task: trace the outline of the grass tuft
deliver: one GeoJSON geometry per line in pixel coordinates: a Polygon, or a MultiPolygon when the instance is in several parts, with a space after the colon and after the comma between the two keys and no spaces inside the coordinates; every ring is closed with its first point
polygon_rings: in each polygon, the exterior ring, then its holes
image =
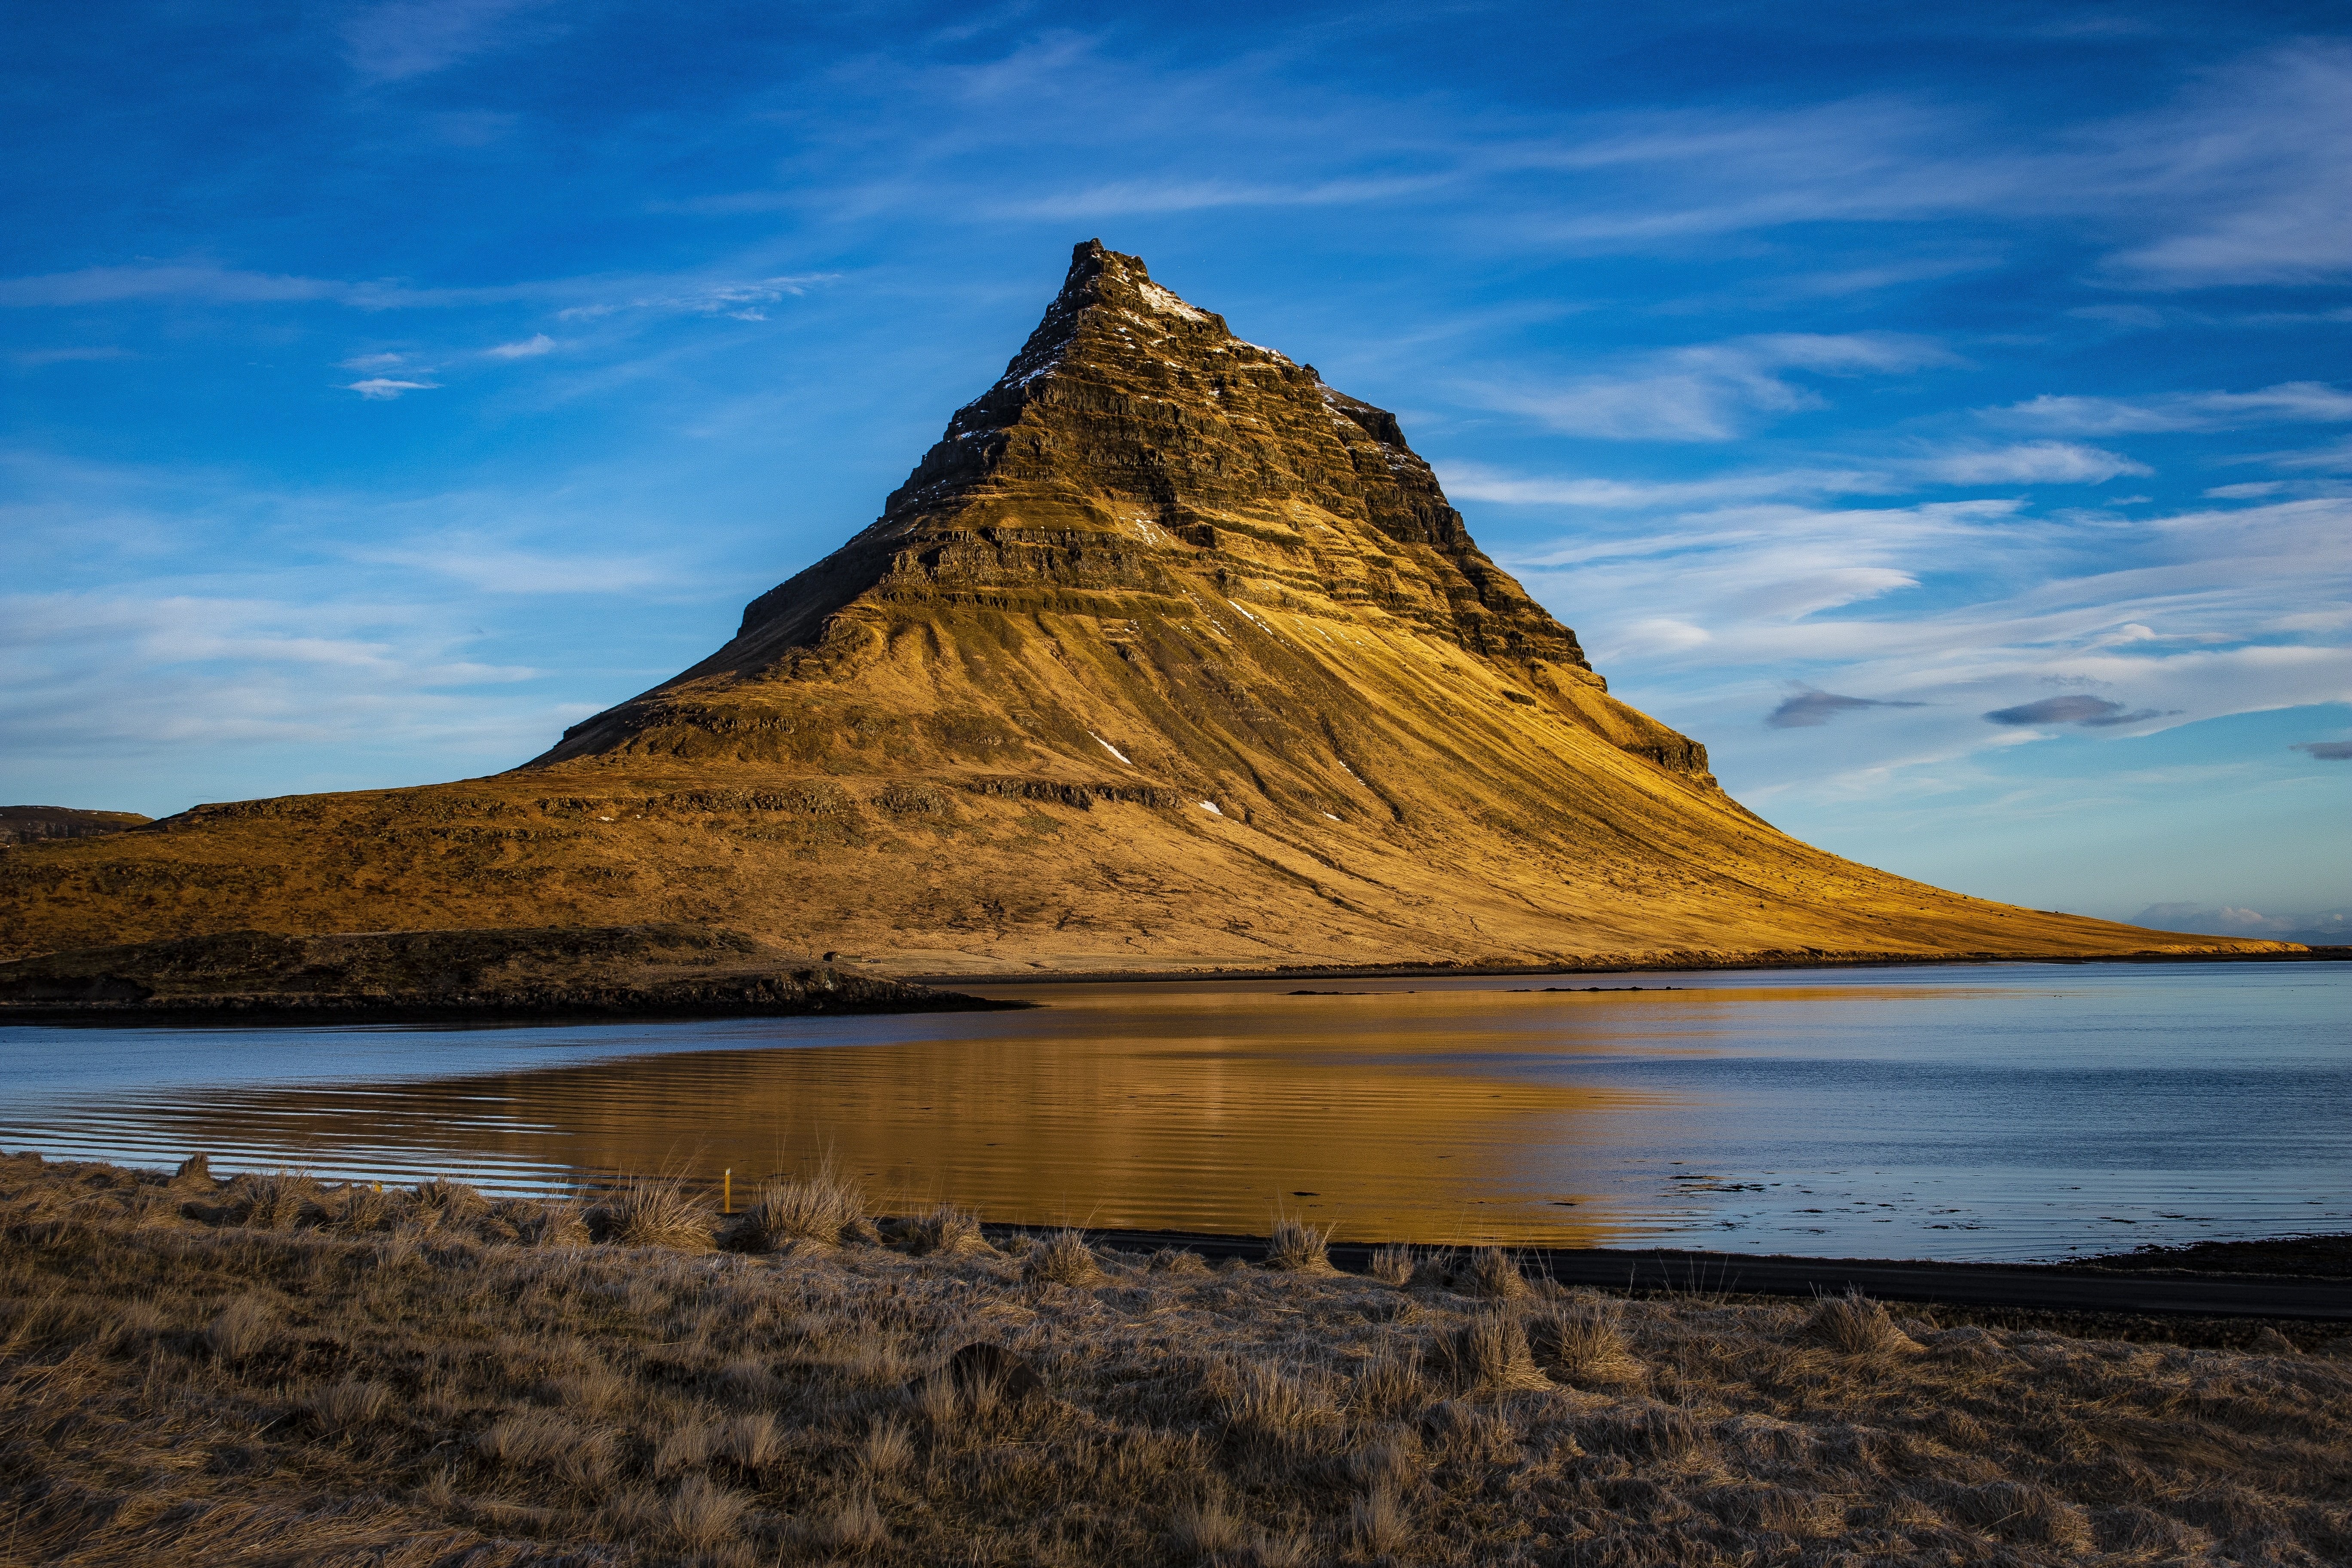
{"type": "Polygon", "coordinates": [[[1083,1232],[1069,1227],[1056,1231],[1031,1248],[1026,1258],[1027,1272],[1036,1280],[1076,1287],[1088,1286],[1100,1280],[1104,1273],[1099,1260],[1086,1242],[1083,1232]]]}
{"type": "Polygon", "coordinates": [[[276,1316],[266,1302],[250,1293],[230,1302],[211,1322],[205,1333],[205,1342],[217,1359],[234,1365],[255,1358],[277,1339],[278,1330],[276,1316]]]}
{"type": "Polygon", "coordinates": [[[347,1377],[317,1392],[310,1400],[310,1410],[321,1429],[332,1435],[368,1428],[384,1412],[392,1398],[391,1391],[381,1383],[347,1377]]]}
{"type": "Polygon", "coordinates": [[[965,1257],[989,1253],[994,1250],[984,1237],[977,1215],[943,1202],[926,1213],[905,1223],[903,1234],[909,1251],[918,1256],[965,1257]]]}
{"type": "Polygon", "coordinates": [[[822,1542],[838,1552],[863,1553],[881,1548],[888,1540],[888,1530],[870,1493],[860,1492],[842,1503],[825,1521],[819,1534],[822,1542]]]}
{"type": "Polygon", "coordinates": [[[1336,1426],[1340,1416],[1328,1385],[1319,1377],[1292,1375],[1276,1367],[1255,1361],[1223,1364],[1212,1373],[1211,1386],[1229,1426],[1244,1436],[1291,1446],[1303,1440],[1307,1435],[1336,1426]]]}
{"type": "Polygon", "coordinates": [[[1353,1532],[1366,1554],[1379,1559],[1398,1554],[1410,1541],[1412,1531],[1409,1516],[1395,1491],[1378,1487],[1355,1498],[1350,1504],[1350,1518],[1353,1532]]]}
{"type": "Polygon", "coordinates": [[[1371,1256],[1368,1270],[1369,1277],[1382,1283],[1402,1288],[1412,1280],[1416,1265],[1413,1248],[1402,1244],[1388,1244],[1376,1248],[1371,1256]]]}
{"type": "Polygon", "coordinates": [[[1528,1294],[1529,1289],[1515,1257],[1497,1247],[1486,1247],[1475,1249],[1456,1271],[1454,1288],[1481,1298],[1497,1301],[1517,1300],[1528,1294]]]}
{"type": "Polygon", "coordinates": [[[868,1203],[863,1189],[841,1174],[829,1162],[809,1176],[772,1179],[765,1183],[751,1204],[742,1211],[734,1237],[734,1246],[748,1251],[769,1251],[794,1242],[826,1247],[837,1246],[866,1223],[868,1203]]]}
{"type": "Polygon", "coordinates": [[[717,1216],[706,1199],[689,1190],[682,1178],[632,1176],[606,1194],[589,1213],[588,1226],[604,1239],[622,1246],[660,1247],[688,1252],[708,1251],[712,1246],[717,1216]]]}
{"type": "Polygon", "coordinates": [[[908,1427],[896,1417],[878,1415],[872,1419],[858,1450],[858,1463],[868,1475],[879,1478],[893,1476],[907,1468],[913,1461],[915,1455],[914,1438],[908,1427]]]}
{"type": "Polygon", "coordinates": [[[1303,1220],[1281,1215],[1273,1225],[1265,1263],[1268,1268],[1283,1271],[1316,1274],[1336,1273],[1327,1253],[1330,1226],[1318,1227],[1303,1220]]]}
{"type": "Polygon", "coordinates": [[[691,1476],[678,1485],[667,1500],[661,1513],[669,1538],[689,1550],[708,1550],[734,1540],[750,1502],[742,1494],[722,1487],[701,1476],[691,1476]]]}
{"type": "Polygon", "coordinates": [[[1618,1327],[1614,1314],[1595,1302],[1557,1303],[1535,1313],[1526,1327],[1536,1362],[1561,1381],[1591,1386],[1623,1386],[1640,1383],[1647,1374],[1618,1327]]]}
{"type": "Polygon", "coordinates": [[[1441,1342],[1441,1357],[1454,1386],[1464,1392],[1535,1389],[1552,1385],[1534,1361],[1527,1332],[1516,1310],[1498,1305],[1474,1314],[1441,1342]]]}
{"type": "Polygon", "coordinates": [[[1248,1538],[1243,1521],[1221,1498],[1214,1495],[1183,1500],[1173,1512],[1171,1534],[1179,1551],[1213,1562],[1238,1551],[1248,1538]]]}
{"type": "Polygon", "coordinates": [[[1849,1354],[1917,1352],[1923,1348],[1893,1322],[1884,1305],[1855,1292],[1822,1299],[1803,1328],[1804,1337],[1849,1354]]]}

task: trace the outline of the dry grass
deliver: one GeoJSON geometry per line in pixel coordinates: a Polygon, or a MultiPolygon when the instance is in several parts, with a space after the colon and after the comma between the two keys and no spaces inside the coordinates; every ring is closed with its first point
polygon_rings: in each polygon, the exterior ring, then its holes
{"type": "Polygon", "coordinates": [[[751,1204],[743,1210],[730,1243],[746,1251],[766,1251],[798,1241],[826,1247],[837,1246],[866,1221],[866,1194],[828,1163],[805,1178],[773,1178],[764,1184],[751,1204]]]}
{"type": "Polygon", "coordinates": [[[1104,1277],[1100,1262],[1079,1231],[1065,1228],[1033,1245],[1026,1256],[1026,1269],[1030,1278],[1037,1281],[1076,1287],[1091,1285],[1104,1277]]]}
{"type": "Polygon", "coordinates": [[[714,1244],[718,1215],[707,1199],[690,1190],[681,1179],[673,1176],[655,1177],[636,1176],[625,1181],[588,1212],[588,1225],[596,1238],[629,1247],[654,1247],[686,1252],[708,1251],[714,1244]]]}
{"type": "Polygon", "coordinates": [[[1610,1305],[1596,1301],[1551,1302],[1531,1316],[1528,1328],[1531,1350],[1538,1362],[1559,1381],[1573,1385],[1611,1387],[1639,1384],[1647,1373],[1618,1328],[1617,1314],[1610,1305]]]}
{"type": "MultiPolygon", "coordinates": [[[[1576,1568],[1731,1568],[1735,1564],[2326,1564],[2352,1559],[2352,1362],[1958,1326],[1846,1298],[1810,1305],[1616,1299],[1530,1281],[1519,1300],[1480,1294],[1475,1254],[1420,1285],[1250,1268],[1211,1271],[1044,1238],[1016,1257],[857,1242],[759,1254],[563,1244],[565,1206],[320,1186],[291,1176],[235,1184],[15,1159],[0,1170],[0,1561],[71,1565],[326,1564],[762,1568],[771,1563],[1572,1565],[1576,1568]],[[299,1190],[296,1217],[283,1225],[278,1190],[299,1190]]],[[[680,1205],[646,1203],[645,1226],[680,1205]]]]}
{"type": "Polygon", "coordinates": [[[1277,1215],[1272,1228],[1265,1262],[1269,1268],[1296,1273],[1326,1274],[1337,1272],[1327,1255],[1330,1226],[1318,1227],[1307,1222],[1287,1215],[1277,1215]]]}
{"type": "Polygon", "coordinates": [[[1853,1291],[1843,1296],[1823,1298],[1804,1328],[1808,1337],[1845,1353],[1858,1355],[1876,1353],[1916,1352],[1923,1348],[1893,1322],[1885,1306],[1853,1291]]]}
{"type": "Polygon", "coordinates": [[[940,1204],[927,1213],[904,1222],[900,1228],[902,1240],[915,1256],[959,1257],[987,1253],[994,1250],[982,1234],[978,1215],[948,1204],[940,1204]]]}

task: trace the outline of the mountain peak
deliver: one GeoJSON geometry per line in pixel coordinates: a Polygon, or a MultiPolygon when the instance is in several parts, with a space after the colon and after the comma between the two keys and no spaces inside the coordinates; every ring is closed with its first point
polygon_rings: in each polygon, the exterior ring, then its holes
{"type": "Polygon", "coordinates": [[[709,701],[732,684],[845,676],[872,637],[916,617],[981,610],[1088,615],[1117,625],[1140,625],[1137,613],[1192,619],[1220,601],[1246,617],[1264,610],[1297,609],[1357,626],[1395,627],[1487,662],[1561,715],[1663,766],[1703,778],[1705,749],[1609,698],[1573,635],[1481,552],[1392,413],[1328,387],[1313,367],[1233,335],[1224,320],[1154,280],[1143,260],[1092,240],[1076,245],[1062,288],[998,381],[956,413],[877,521],[824,560],[749,604],[736,637],[713,656],[645,696],[575,728],[546,761],[630,745],[655,714],[674,715],[687,692],[709,701]]]}

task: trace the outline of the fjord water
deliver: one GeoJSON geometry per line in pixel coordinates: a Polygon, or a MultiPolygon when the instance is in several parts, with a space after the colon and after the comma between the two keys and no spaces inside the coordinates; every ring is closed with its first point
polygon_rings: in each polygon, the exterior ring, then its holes
{"type": "Polygon", "coordinates": [[[413,1180],[436,1173],[501,1191],[549,1191],[654,1169],[739,1184],[829,1154],[892,1208],[952,1199],[997,1220],[1263,1233],[1276,1210],[1338,1223],[1341,1237],[1966,1258],[2034,1258],[2352,1226],[2352,966],[2330,963],[1982,966],[1378,982],[1057,984],[980,987],[1043,1006],[1003,1013],[509,1028],[0,1029],[0,1148],[157,1166],[204,1150],[218,1171],[296,1166],[325,1175],[413,1180]]]}

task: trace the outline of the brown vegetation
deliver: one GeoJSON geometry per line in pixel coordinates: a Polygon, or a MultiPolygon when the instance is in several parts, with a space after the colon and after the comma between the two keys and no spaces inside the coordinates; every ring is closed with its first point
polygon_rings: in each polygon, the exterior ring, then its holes
{"type": "MultiPolygon", "coordinates": [[[[1415,1283],[1105,1253],[1074,1231],[987,1251],[961,1245],[969,1216],[838,1226],[835,1245],[759,1253],[625,1244],[623,1236],[729,1247],[747,1222],[719,1219],[677,1184],[633,1183],[589,1207],[485,1196],[446,1182],[399,1193],[273,1173],[217,1182],[197,1163],[174,1177],[0,1160],[0,1560],[47,1563],[1373,1563],[1581,1564],[2343,1563],[2352,1552],[2352,1363],[2275,1344],[2257,1354],[1962,1326],[1851,1298],[1773,1305],[1701,1297],[1623,1300],[1510,1275],[1474,1256],[1415,1283]]],[[[775,1211],[807,1214],[805,1190],[775,1211]]]]}

